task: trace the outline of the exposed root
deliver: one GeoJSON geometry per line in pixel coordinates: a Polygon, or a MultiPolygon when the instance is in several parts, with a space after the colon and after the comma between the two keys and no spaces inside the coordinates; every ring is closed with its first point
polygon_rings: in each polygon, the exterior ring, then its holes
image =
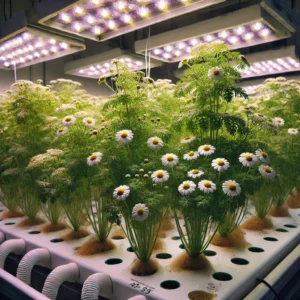
{"type": "Polygon", "coordinates": [[[153,249],[155,251],[161,251],[165,249],[165,245],[164,241],[160,238],[159,237],[156,241],[155,245],[153,249]]]}
{"type": "Polygon", "coordinates": [[[244,222],[241,226],[241,228],[249,230],[260,231],[260,230],[269,229],[273,228],[273,224],[270,218],[267,217],[261,218],[257,216],[253,216],[244,222]]]}
{"type": "Polygon", "coordinates": [[[300,208],[300,193],[297,191],[292,194],[294,195],[290,195],[287,200],[287,204],[289,208],[295,209],[300,208]]]}
{"type": "Polygon", "coordinates": [[[199,256],[195,257],[191,257],[186,253],[188,252],[183,252],[171,263],[170,268],[171,271],[190,270],[195,270],[208,271],[212,270],[212,268],[211,264],[207,258],[204,255],[200,254],[199,256]]]}
{"type": "Polygon", "coordinates": [[[158,237],[161,238],[166,238],[167,235],[165,231],[161,231],[161,229],[158,234],[158,237]]]}
{"type": "Polygon", "coordinates": [[[6,212],[2,212],[0,216],[0,219],[15,218],[23,217],[25,215],[20,211],[4,211],[6,212]]]}
{"type": "Polygon", "coordinates": [[[115,248],[115,244],[110,240],[102,241],[100,241],[93,237],[93,238],[88,241],[81,246],[77,251],[77,255],[78,254],[82,256],[89,256],[94,254],[106,252],[111,250],[115,248]]]}
{"type": "Polygon", "coordinates": [[[42,233],[46,233],[55,232],[63,230],[67,227],[65,224],[61,223],[56,223],[58,224],[47,224],[42,227],[41,230],[42,233]]]}
{"type": "Polygon", "coordinates": [[[39,225],[44,223],[46,221],[38,217],[34,217],[36,218],[27,218],[24,220],[23,220],[16,225],[19,227],[29,227],[39,225]]]}
{"type": "Polygon", "coordinates": [[[126,235],[122,228],[123,227],[118,226],[114,226],[110,235],[111,238],[114,239],[125,239],[126,237],[126,235]]]}
{"type": "Polygon", "coordinates": [[[199,290],[194,290],[196,291],[191,291],[188,295],[189,299],[192,300],[211,300],[216,297],[216,295],[208,292],[199,290]]]}
{"type": "Polygon", "coordinates": [[[61,238],[66,241],[70,240],[74,240],[83,238],[89,235],[90,234],[87,230],[83,229],[79,229],[78,231],[72,231],[62,236],[61,238]]]}
{"type": "Polygon", "coordinates": [[[156,259],[150,259],[146,262],[143,262],[138,259],[135,259],[131,265],[130,268],[131,274],[138,276],[149,276],[154,274],[158,271],[159,265],[156,259]]]}
{"type": "Polygon", "coordinates": [[[244,237],[245,233],[239,228],[241,227],[238,227],[232,231],[227,237],[223,237],[218,233],[214,236],[211,242],[211,244],[216,245],[214,246],[227,247],[241,248],[245,248],[249,245],[246,241],[244,237]]]}
{"type": "Polygon", "coordinates": [[[286,217],[290,216],[288,209],[285,204],[281,206],[272,206],[269,212],[269,215],[273,217],[286,217]]]}
{"type": "Polygon", "coordinates": [[[171,214],[168,211],[164,217],[162,221],[160,230],[162,231],[166,231],[171,230],[175,228],[175,226],[173,222],[171,214]]]}

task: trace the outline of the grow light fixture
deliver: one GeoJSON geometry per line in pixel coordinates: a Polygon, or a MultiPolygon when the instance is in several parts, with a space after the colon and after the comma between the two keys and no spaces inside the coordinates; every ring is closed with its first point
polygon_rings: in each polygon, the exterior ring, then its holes
{"type": "Polygon", "coordinates": [[[37,28],[29,26],[29,25],[3,38],[0,37],[0,68],[5,69],[21,68],[65,56],[85,49],[85,46],[83,42],[77,39],[76,40],[37,28]]]}
{"type": "MultiPolygon", "coordinates": [[[[151,37],[148,43],[148,48],[153,58],[167,62],[177,62],[189,57],[191,50],[194,46],[206,43],[215,42],[219,41],[224,42],[232,49],[236,49],[266,43],[288,37],[290,36],[290,32],[277,20],[272,17],[259,5],[255,5],[246,8],[201,22],[151,37]]],[[[147,40],[140,40],[135,43],[136,53],[144,53],[147,45],[147,40]]]]}
{"type": "MultiPolygon", "coordinates": [[[[67,63],[65,66],[65,73],[68,74],[82,77],[86,77],[93,78],[97,79],[101,77],[107,77],[111,76],[109,70],[113,68],[112,60],[115,59],[127,64],[128,68],[132,71],[135,71],[145,69],[145,62],[144,58],[135,55],[130,53],[127,53],[119,49],[114,49],[116,50],[109,51],[99,54],[67,63]]],[[[160,66],[162,62],[151,60],[150,65],[151,68],[160,66]]]]}
{"type": "Polygon", "coordinates": [[[277,50],[273,50],[256,53],[247,56],[247,59],[250,64],[250,67],[248,67],[244,70],[240,70],[241,74],[243,78],[249,78],[269,75],[287,73],[296,71],[300,71],[300,61],[295,50],[295,46],[291,46],[281,49],[277,50]]]}
{"type": "Polygon", "coordinates": [[[40,23],[60,30],[69,32],[87,38],[95,40],[106,40],[152,24],[160,22],[176,16],[188,13],[217,3],[223,2],[226,0],[114,0],[47,0],[38,5],[38,17],[40,23]]]}

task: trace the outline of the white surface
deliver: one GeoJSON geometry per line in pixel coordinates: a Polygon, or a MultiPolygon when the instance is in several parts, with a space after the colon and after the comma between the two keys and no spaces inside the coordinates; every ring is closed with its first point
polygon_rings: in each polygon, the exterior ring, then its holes
{"type": "MultiPolygon", "coordinates": [[[[183,300],[188,299],[188,293],[195,290],[202,290],[214,293],[218,296],[214,299],[238,300],[244,298],[256,285],[256,277],[263,278],[290,252],[299,244],[300,238],[299,230],[300,226],[300,209],[290,210],[291,217],[285,218],[273,218],[274,229],[261,232],[255,232],[247,231],[245,235],[246,240],[253,246],[263,248],[266,252],[254,253],[247,250],[242,251],[230,248],[223,248],[211,245],[207,249],[217,252],[216,256],[208,257],[213,266],[215,272],[225,272],[231,274],[233,278],[231,281],[217,281],[210,275],[190,271],[170,272],[168,267],[173,258],[177,257],[183,250],[179,248],[180,240],[172,240],[171,236],[178,236],[177,230],[168,231],[168,235],[164,240],[166,248],[163,252],[170,253],[173,257],[172,259],[158,260],[162,267],[155,275],[144,277],[130,275],[129,267],[135,257],[134,253],[125,251],[129,245],[127,239],[113,241],[118,246],[113,250],[105,254],[99,254],[88,258],[75,255],[75,248],[83,244],[89,237],[77,241],[56,243],[51,243],[50,239],[61,237],[68,229],[55,233],[34,235],[28,234],[29,231],[38,230],[41,226],[36,226],[29,229],[21,229],[13,225],[5,225],[6,222],[19,222],[22,218],[0,221],[0,230],[5,233],[6,239],[17,238],[22,238],[26,240],[26,252],[38,247],[47,248],[51,254],[51,269],[61,265],[72,262],[76,262],[80,269],[80,280],[81,284],[93,273],[105,272],[109,275],[113,283],[113,299],[122,300],[141,294],[141,290],[144,286],[151,292],[146,296],[147,300],[157,299],[183,300]],[[160,283],[166,280],[177,280],[181,285],[178,289],[167,290],[160,287],[160,283]],[[230,260],[235,257],[243,258],[249,261],[249,265],[235,265],[230,260]],[[104,262],[110,258],[122,258],[123,263],[116,265],[108,265],[104,262]],[[277,243],[264,240],[266,236],[278,238],[277,243]],[[286,228],[283,224],[293,224],[298,228],[286,228]],[[276,232],[275,228],[284,228],[289,232],[276,232]],[[138,280],[139,288],[134,288],[130,286],[138,280]]],[[[247,218],[252,215],[248,213],[247,218]]]]}

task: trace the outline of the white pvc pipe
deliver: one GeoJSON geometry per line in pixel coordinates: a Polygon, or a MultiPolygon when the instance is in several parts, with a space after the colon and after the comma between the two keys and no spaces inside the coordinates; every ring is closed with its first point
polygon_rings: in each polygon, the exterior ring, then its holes
{"type": "Polygon", "coordinates": [[[48,298],[44,296],[40,293],[31,287],[22,282],[12,275],[8,273],[1,269],[0,270],[0,278],[6,282],[10,284],[20,291],[22,292],[34,300],[49,300],[48,298]]]}
{"type": "Polygon", "coordinates": [[[19,254],[21,254],[25,252],[25,241],[22,239],[13,239],[3,242],[0,246],[0,268],[4,269],[4,264],[7,257],[10,253],[19,254]]]}
{"type": "Polygon", "coordinates": [[[81,300],[98,300],[98,296],[101,296],[111,300],[112,297],[112,282],[108,274],[102,273],[97,273],[88,277],[84,283],[82,290],[81,300]]]}
{"type": "Polygon", "coordinates": [[[0,244],[2,244],[5,240],[5,234],[2,232],[0,232],[0,244]]]}
{"type": "Polygon", "coordinates": [[[70,263],[65,265],[59,266],[52,271],[48,276],[45,282],[42,292],[42,294],[52,300],[56,300],[57,295],[59,288],[63,282],[67,281],[70,282],[75,282],[76,280],[79,276],[79,269],[76,263],[70,263]]]}
{"type": "Polygon", "coordinates": [[[138,296],[135,296],[131,298],[127,299],[130,300],[147,300],[145,296],[141,295],[136,295],[138,296]]]}
{"type": "Polygon", "coordinates": [[[47,267],[50,266],[50,260],[51,258],[50,253],[47,249],[43,248],[38,248],[29,252],[23,257],[18,266],[17,273],[17,278],[21,280],[23,282],[29,285],[30,285],[31,281],[31,272],[34,265],[38,265],[47,267]]]}

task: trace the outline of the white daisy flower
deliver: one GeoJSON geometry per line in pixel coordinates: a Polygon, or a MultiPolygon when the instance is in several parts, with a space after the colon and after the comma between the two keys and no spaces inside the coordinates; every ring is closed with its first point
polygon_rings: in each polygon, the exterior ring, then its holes
{"type": "Polygon", "coordinates": [[[188,195],[195,191],[196,187],[196,184],[192,181],[184,181],[183,183],[179,185],[178,190],[181,195],[188,195]]]}
{"type": "Polygon", "coordinates": [[[59,137],[64,135],[68,132],[68,128],[66,127],[61,127],[63,128],[59,128],[56,133],[56,136],[59,137]]]}
{"type": "Polygon", "coordinates": [[[243,166],[250,167],[255,166],[258,161],[258,157],[255,155],[251,153],[247,152],[246,153],[242,153],[239,158],[239,160],[242,164],[243,166]]]}
{"type": "Polygon", "coordinates": [[[216,149],[216,148],[210,145],[203,145],[199,147],[198,150],[199,154],[201,155],[208,156],[214,153],[216,149]]]}
{"type": "Polygon", "coordinates": [[[222,158],[217,158],[212,161],[212,165],[211,166],[216,170],[220,172],[224,171],[228,169],[230,165],[228,161],[226,159],[222,158]]]}
{"type": "Polygon", "coordinates": [[[75,105],[71,104],[62,104],[60,107],[56,108],[56,112],[60,112],[64,111],[68,109],[76,109],[75,105]]]}
{"type": "Polygon", "coordinates": [[[233,180],[227,180],[229,181],[225,181],[222,185],[223,192],[227,195],[233,197],[237,196],[241,193],[241,189],[240,184],[233,180]]]}
{"type": "Polygon", "coordinates": [[[268,118],[264,115],[260,113],[254,113],[253,116],[255,119],[262,121],[267,119],[268,118]]]}
{"type": "Polygon", "coordinates": [[[208,72],[208,77],[212,80],[217,80],[221,79],[223,73],[223,69],[219,67],[213,67],[215,68],[211,68],[208,72]]]}
{"type": "Polygon", "coordinates": [[[134,135],[132,131],[130,130],[122,130],[116,133],[116,138],[118,142],[122,144],[127,144],[125,143],[131,142],[131,139],[132,141],[134,135]]]}
{"type": "Polygon", "coordinates": [[[71,126],[75,124],[76,120],[77,119],[73,116],[67,116],[63,119],[62,124],[65,126],[71,126]]]}
{"type": "Polygon", "coordinates": [[[134,206],[132,210],[132,218],[137,221],[143,221],[147,219],[149,215],[149,208],[144,204],[139,203],[134,206]]]}
{"type": "Polygon", "coordinates": [[[95,125],[95,119],[91,117],[87,117],[82,120],[84,125],[90,127],[96,126],[95,125]]]}
{"type": "Polygon", "coordinates": [[[154,136],[156,137],[152,137],[148,139],[147,144],[150,149],[155,149],[155,150],[157,149],[158,150],[163,148],[164,144],[162,140],[163,139],[159,139],[161,138],[154,136]]]}
{"type": "Polygon", "coordinates": [[[97,135],[98,134],[98,130],[92,130],[90,133],[90,135],[97,135]]]}
{"type": "Polygon", "coordinates": [[[186,144],[190,143],[195,140],[195,137],[193,136],[189,136],[185,137],[182,141],[181,139],[181,144],[186,144]]]}
{"type": "Polygon", "coordinates": [[[124,200],[128,197],[130,193],[130,189],[129,186],[125,185],[122,185],[120,186],[115,189],[114,190],[113,195],[114,199],[120,201],[120,200],[124,200]]]}
{"type": "Polygon", "coordinates": [[[213,193],[216,188],[216,184],[211,181],[207,180],[203,180],[198,183],[198,187],[202,192],[207,193],[213,193]]]}
{"type": "Polygon", "coordinates": [[[256,150],[256,156],[263,162],[269,164],[270,162],[270,158],[269,160],[268,154],[260,149],[256,150]]]}
{"type": "Polygon", "coordinates": [[[260,165],[259,167],[259,171],[262,176],[266,178],[272,179],[274,178],[276,174],[274,170],[274,169],[267,165],[260,165]]]}
{"type": "Polygon", "coordinates": [[[284,121],[282,118],[276,117],[272,119],[272,122],[275,127],[279,127],[283,126],[285,122],[284,121]]]}
{"type": "Polygon", "coordinates": [[[289,128],[288,131],[289,134],[292,135],[298,135],[299,133],[298,129],[293,128],[289,128]]]}
{"type": "Polygon", "coordinates": [[[188,172],[188,177],[197,178],[204,174],[204,172],[200,170],[196,169],[194,169],[188,172]]]}
{"type": "Polygon", "coordinates": [[[157,183],[161,183],[166,182],[169,178],[169,173],[167,171],[163,170],[158,170],[156,171],[151,174],[151,179],[152,177],[153,182],[157,183]]]}
{"type": "Polygon", "coordinates": [[[186,154],[184,154],[184,160],[195,160],[197,159],[199,155],[198,152],[191,151],[186,154]]]}
{"type": "Polygon", "coordinates": [[[95,152],[91,154],[87,159],[87,164],[90,166],[92,166],[99,163],[101,161],[102,157],[102,153],[100,152],[95,152]]]}
{"type": "Polygon", "coordinates": [[[166,166],[173,167],[177,165],[179,161],[178,156],[174,154],[170,153],[169,154],[165,154],[161,159],[163,165],[166,166]]]}

